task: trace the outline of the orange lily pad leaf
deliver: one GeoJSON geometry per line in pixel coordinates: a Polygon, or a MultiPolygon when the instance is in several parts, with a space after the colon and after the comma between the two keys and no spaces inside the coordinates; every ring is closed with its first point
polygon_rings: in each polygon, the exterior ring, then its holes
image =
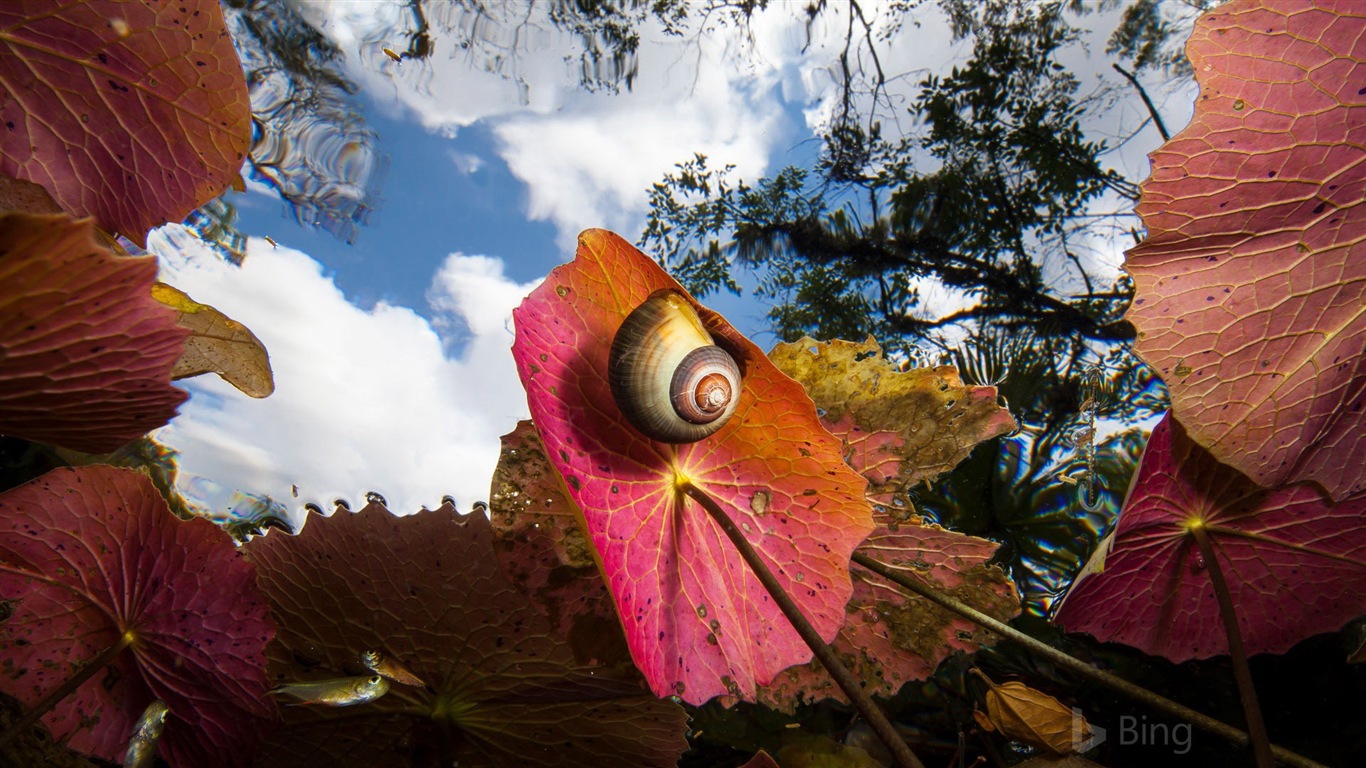
{"type": "MultiPolygon", "coordinates": [[[[854,591],[847,607],[848,618],[831,647],[870,694],[891,698],[908,682],[928,679],[942,660],[955,652],[971,653],[997,643],[997,636],[921,597],[913,595],[860,568],[855,570],[854,591]]],[[[987,564],[999,545],[995,542],[950,531],[934,526],[903,523],[877,529],[856,551],[914,577],[1004,622],[1017,614],[1020,608],[1014,585],[1001,568],[987,564]]],[[[791,667],[760,691],[760,703],[790,713],[797,705],[825,699],[848,700],[818,662],[791,667]]]]}
{"type": "Polygon", "coordinates": [[[92,453],[107,453],[168,422],[188,395],[170,384],[170,373],[183,348],[186,331],[175,325],[174,314],[149,297],[158,267],[152,257],[116,257],[95,242],[91,220],[75,221],[67,215],[0,214],[0,361],[0,433],[92,453]]]}
{"type": "Polygon", "coordinates": [[[868,494],[876,503],[911,509],[907,491],[916,484],[933,479],[955,467],[982,441],[1012,432],[1018,426],[1007,409],[999,405],[995,387],[965,385],[954,367],[913,368],[902,372],[884,356],[872,337],[861,343],[838,340],[825,343],[808,338],[775,346],[768,357],[785,373],[802,383],[823,413],[824,425],[846,443],[846,457],[870,482],[868,494]]]}
{"type": "Polygon", "coordinates": [[[158,748],[173,767],[245,764],[272,721],[272,707],[263,700],[267,689],[265,649],[275,631],[252,571],[226,534],[208,521],[175,519],[151,481],[143,473],[106,466],[57,469],[0,496],[0,595],[13,613],[0,623],[0,687],[31,708],[85,665],[127,637],[133,644],[114,657],[105,670],[79,686],[42,718],[54,737],[81,752],[109,760],[119,760],[140,716],[151,701],[163,700],[171,710],[158,748]]]}
{"type": "Polygon", "coordinates": [[[511,433],[502,437],[502,450],[490,493],[490,516],[498,557],[509,580],[546,617],[560,637],[568,640],[579,662],[631,666],[629,651],[611,598],[594,559],[592,546],[580,522],[582,516],[568,497],[559,474],[550,463],[532,422],[523,420],[511,433]]]}
{"type": "Polygon", "coordinates": [[[212,307],[195,301],[182,291],[159,281],[152,288],[152,298],[177,312],[177,322],[192,333],[185,341],[184,351],[172,371],[172,379],[187,378],[211,372],[216,373],[243,393],[255,398],[264,398],[274,392],[274,383],[267,350],[257,337],[245,326],[212,307]]]}
{"type": "Polygon", "coordinates": [[[1296,643],[1315,634],[1334,631],[1366,611],[1366,531],[1361,522],[1366,513],[1366,494],[1332,504],[1314,484],[1297,484],[1270,490],[1260,487],[1198,446],[1169,414],[1153,430],[1114,533],[1103,543],[1065,598],[1054,620],[1069,631],[1084,632],[1104,641],[1123,643],[1176,662],[1227,654],[1228,644],[1207,564],[1191,532],[1196,526],[1204,529],[1229,589],[1247,653],[1284,653],[1296,643]]]}
{"type": "Polygon", "coordinates": [[[824,639],[834,638],[852,590],[848,568],[850,552],[873,528],[862,479],[842,462],[839,443],[822,427],[802,386],[781,373],[756,346],[713,312],[699,305],[655,263],[616,235],[599,229],[582,232],[576,260],[553,271],[513,314],[516,331],[513,352],[535,424],[583,519],[617,608],[634,661],[658,695],[676,695],[697,704],[724,693],[753,701],[756,688],[790,665],[807,662],[812,655],[710,515],[680,491],[685,482],[711,496],[733,519],[824,639]],[[660,289],[672,291],[694,308],[708,333],[739,362],[744,375],[736,411],[718,431],[697,442],[674,445],[649,439],[629,424],[614,401],[608,381],[608,352],[619,327],[634,308],[660,289]]]}
{"type": "Polygon", "coordinates": [[[95,216],[103,228],[122,234],[142,247],[148,230],[167,221],[179,221],[224,190],[239,171],[251,139],[251,115],[245,79],[217,0],[184,0],[172,3],[149,3],[142,0],[98,0],[56,3],[51,0],[7,0],[0,10],[0,126],[0,171],[44,186],[65,210],[77,216],[95,216]]]}
{"type": "Polygon", "coordinates": [[[1078,746],[1087,743],[1093,734],[1091,728],[1084,717],[1079,717],[1072,708],[1049,695],[1016,681],[996,684],[979,671],[974,669],[975,675],[987,683],[988,689],[984,697],[987,711],[974,711],[974,718],[983,729],[989,732],[998,732],[1011,739],[1059,755],[1076,754],[1078,746]]]}
{"type": "Polygon", "coordinates": [[[271,533],[244,546],[281,624],[276,641],[267,651],[274,683],[302,682],[369,674],[359,656],[372,649],[411,672],[425,687],[396,684],[381,698],[344,708],[292,706],[281,709],[285,724],[261,750],[257,766],[350,765],[399,768],[436,761],[474,768],[501,766],[673,766],[686,747],[686,715],[676,704],[650,696],[635,678],[623,679],[602,668],[577,664],[570,649],[501,574],[490,524],[483,514],[458,515],[450,504],[399,518],[374,502],[355,514],[340,510],[330,517],[311,515],[297,537],[271,533]]]}
{"type": "Polygon", "coordinates": [[[1366,489],[1366,366],[1366,206],[1366,42],[1366,7],[1358,3],[1302,4],[1282,8],[1255,0],[1236,0],[1207,12],[1197,23],[1186,49],[1202,91],[1190,124],[1151,155],[1153,174],[1141,185],[1140,213],[1149,236],[1127,254],[1125,268],[1134,277],[1136,297],[1125,317],[1138,329],[1137,354],[1160,372],[1170,390],[1173,411],[1192,438],[1220,459],[1268,488],[1299,481],[1316,481],[1338,501],[1366,489]]]}

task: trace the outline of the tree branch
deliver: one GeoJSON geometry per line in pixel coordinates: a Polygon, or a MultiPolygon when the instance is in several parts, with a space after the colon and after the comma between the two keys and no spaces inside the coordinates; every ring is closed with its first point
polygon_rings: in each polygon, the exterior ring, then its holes
{"type": "Polygon", "coordinates": [[[1130,82],[1136,89],[1149,112],[1154,124],[1164,141],[1170,141],[1170,135],[1159,113],[1143,87],[1134,74],[1127,71],[1117,63],[1112,63],[1112,67],[1130,82]]]}

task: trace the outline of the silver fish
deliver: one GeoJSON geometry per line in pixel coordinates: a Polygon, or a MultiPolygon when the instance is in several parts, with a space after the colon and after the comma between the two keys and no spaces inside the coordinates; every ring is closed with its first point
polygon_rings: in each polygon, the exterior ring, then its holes
{"type": "Polygon", "coordinates": [[[164,702],[157,700],[149,704],[140,717],[134,732],[129,741],[122,764],[124,768],[145,768],[152,765],[158,741],[163,730],[168,708],[164,702]]]}
{"type": "Polygon", "coordinates": [[[292,697],[305,704],[317,704],[341,707],[368,702],[379,698],[389,691],[390,684],[389,680],[379,675],[367,677],[350,677],[302,683],[290,683],[281,685],[272,690],[272,694],[292,697]]]}
{"type": "Polygon", "coordinates": [[[424,682],[413,673],[398,662],[376,650],[368,650],[361,653],[360,657],[362,663],[365,667],[378,674],[393,681],[406,685],[417,687],[424,687],[424,682]]]}

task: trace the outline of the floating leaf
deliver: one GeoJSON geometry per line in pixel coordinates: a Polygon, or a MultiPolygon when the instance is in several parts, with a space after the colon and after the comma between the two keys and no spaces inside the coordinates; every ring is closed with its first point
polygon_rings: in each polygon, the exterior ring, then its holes
{"type": "Polygon", "coordinates": [[[1195,526],[1204,527],[1226,579],[1247,653],[1281,653],[1310,635],[1335,630],[1366,610],[1366,530],[1360,521],[1366,513],[1366,495],[1333,504],[1313,485],[1298,484],[1274,490],[1262,489],[1194,443],[1169,414],[1153,431],[1115,532],[1103,543],[1062,604],[1055,621],[1070,631],[1085,632],[1105,641],[1120,642],[1178,662],[1228,653],[1227,640],[1206,563],[1190,531],[1195,526]]]}
{"type": "Polygon", "coordinates": [[[513,432],[502,437],[502,452],[494,475],[490,501],[490,517],[499,559],[509,580],[547,618],[559,636],[569,642],[578,661],[630,665],[629,652],[611,598],[594,559],[592,547],[579,521],[579,513],[567,496],[560,477],[547,458],[543,446],[531,421],[520,421],[513,432]]]}
{"type": "Polygon", "coordinates": [[[1018,682],[1008,682],[998,685],[979,672],[975,672],[977,676],[986,682],[989,687],[985,695],[986,712],[974,711],[974,717],[985,730],[999,732],[1008,738],[1060,755],[1075,753],[1078,745],[1086,743],[1091,737],[1091,729],[1087,721],[1072,709],[1055,698],[1018,682]]]}
{"type": "Polygon", "coordinates": [[[65,210],[77,216],[95,216],[103,227],[144,246],[146,231],[167,221],[179,221],[204,202],[220,194],[239,171],[251,139],[251,117],[245,80],[217,0],[184,0],[172,3],[151,3],[140,0],[7,0],[0,10],[0,125],[0,171],[44,186],[65,210]]]}
{"type": "Polygon", "coordinates": [[[299,536],[266,535],[245,546],[281,622],[277,643],[269,651],[274,682],[285,684],[367,673],[359,655],[372,649],[403,666],[430,686],[424,689],[395,685],[379,700],[343,709],[295,707],[283,709],[286,725],[262,751],[261,766],[335,765],[408,766],[423,756],[462,766],[672,766],[686,746],[684,712],[674,704],[651,697],[638,685],[575,663],[568,647],[551,636],[547,625],[499,572],[490,525],[482,514],[459,516],[451,506],[398,518],[374,502],[355,514],[340,510],[329,519],[311,515],[299,536]]]}
{"type": "Polygon", "coordinates": [[[1126,317],[1138,328],[1137,354],[1161,373],[1170,389],[1173,412],[1195,440],[1219,458],[1267,487],[1313,479],[1338,500],[1366,489],[1366,369],[1361,364],[1366,352],[1366,148],[1366,34],[1366,6],[1344,2],[1325,7],[1303,4],[1280,8],[1255,0],[1236,0],[1201,16],[1186,48],[1202,91],[1191,124],[1152,154],[1153,174],[1144,182],[1139,210],[1149,235],[1127,254],[1125,269],[1133,276],[1137,295],[1126,317]]]}
{"type": "MultiPolygon", "coordinates": [[[[856,568],[853,595],[847,606],[848,618],[831,647],[870,694],[891,698],[908,682],[930,678],[940,661],[955,652],[970,653],[997,643],[997,636],[921,597],[909,595],[877,576],[856,568]]],[[[1000,568],[987,564],[999,544],[932,526],[894,523],[895,531],[880,527],[856,550],[1004,622],[1020,611],[1013,583],[1000,568]]],[[[789,668],[759,692],[761,703],[791,713],[797,704],[827,698],[845,701],[846,697],[817,662],[789,668]]]]}
{"type": "Polygon", "coordinates": [[[185,342],[184,352],[172,370],[172,379],[186,378],[210,372],[216,373],[243,393],[255,398],[265,398],[275,390],[267,349],[248,328],[211,306],[196,302],[183,292],[159,281],[152,288],[152,297],[177,312],[177,323],[192,332],[185,342]]]}
{"type": "Polygon", "coordinates": [[[709,514],[680,492],[686,482],[715,499],[743,532],[822,637],[832,638],[844,620],[844,607],[851,593],[848,554],[873,528],[861,478],[842,463],[837,442],[821,426],[802,387],[778,371],[754,345],[713,312],[698,305],[654,263],[615,234],[590,229],[580,235],[576,261],[555,269],[513,314],[517,331],[513,350],[533,418],[547,451],[579,508],[614,598],[634,660],[656,693],[699,703],[725,693],[752,700],[756,689],[786,667],[809,660],[812,655],[709,514]],[[696,309],[706,330],[739,359],[745,374],[737,410],[719,431],[700,441],[678,446],[645,438],[624,420],[611,395],[607,377],[608,353],[615,333],[629,312],[661,288],[677,292],[696,309]]]}
{"type": "Polygon", "coordinates": [[[779,764],[765,751],[762,750],[757,753],[740,768],[780,768],[779,764]]]}
{"type": "MultiPolygon", "coordinates": [[[[906,495],[911,485],[935,477],[966,456],[976,443],[1013,429],[1015,424],[990,387],[964,387],[952,367],[896,372],[882,356],[875,342],[819,342],[809,339],[776,346],[769,356],[779,367],[808,387],[828,429],[844,441],[846,462],[866,478],[878,528],[856,551],[899,569],[976,608],[1005,621],[1020,609],[1013,584],[1001,569],[986,565],[1000,545],[994,542],[918,523],[906,495]]],[[[871,694],[891,697],[907,682],[928,678],[942,659],[955,651],[972,652],[997,641],[994,635],[920,597],[910,595],[857,568],[846,622],[832,645],[837,654],[871,694]]],[[[761,691],[761,702],[788,712],[802,700],[846,699],[821,666],[815,663],[789,668],[761,691]]]]}
{"type": "Polygon", "coordinates": [[[243,765],[268,726],[272,708],[261,700],[267,690],[264,650],[274,631],[252,573],[226,534],[204,520],[177,520],[144,474],[105,466],[56,470],[0,496],[0,594],[14,613],[0,624],[0,686],[30,707],[74,675],[86,663],[130,635],[133,643],[98,674],[56,705],[43,720],[55,738],[82,752],[111,760],[119,760],[141,714],[153,699],[165,701],[171,713],[158,749],[171,766],[243,765]]]}
{"type": "Polygon", "coordinates": [[[0,213],[9,212],[17,212],[41,214],[59,214],[64,212],[44,188],[36,184],[0,174],[0,213]]]}
{"type": "Polygon", "coordinates": [[[169,374],[181,351],[186,332],[175,326],[174,315],[148,296],[157,271],[154,258],[115,257],[93,240],[94,225],[88,220],[76,221],[65,215],[0,214],[0,395],[0,433],[95,453],[110,452],[169,421],[187,394],[169,384],[169,374]]]}
{"type": "Polygon", "coordinates": [[[871,337],[862,343],[843,341],[819,342],[805,337],[797,342],[777,345],[768,356],[785,373],[799,381],[822,410],[827,427],[848,446],[871,485],[867,494],[878,503],[909,507],[908,490],[918,483],[931,480],[958,465],[979,442],[1012,432],[1017,426],[1009,411],[999,405],[995,387],[964,385],[955,368],[946,366],[898,371],[871,337]]]}

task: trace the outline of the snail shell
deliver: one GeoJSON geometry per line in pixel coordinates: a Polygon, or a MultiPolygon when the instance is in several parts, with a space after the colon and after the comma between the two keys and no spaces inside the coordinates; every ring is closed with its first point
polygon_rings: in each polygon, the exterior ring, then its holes
{"type": "Polygon", "coordinates": [[[690,303],[675,291],[662,291],[649,298],[629,314],[614,337],[609,356],[609,382],[614,399],[626,419],[645,436],[667,443],[688,443],[700,440],[719,430],[734,412],[739,402],[742,373],[733,355],[715,344],[690,303]]]}

